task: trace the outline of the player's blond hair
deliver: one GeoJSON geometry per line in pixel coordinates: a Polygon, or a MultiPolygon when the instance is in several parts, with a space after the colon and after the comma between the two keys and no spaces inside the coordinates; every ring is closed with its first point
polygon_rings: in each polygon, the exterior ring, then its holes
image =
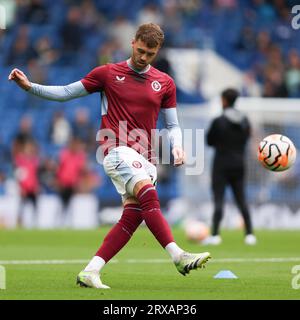
{"type": "Polygon", "coordinates": [[[159,46],[160,48],[163,44],[164,40],[164,34],[162,30],[159,25],[152,23],[146,23],[148,24],[144,24],[140,25],[136,33],[135,38],[136,41],[139,40],[143,41],[149,48],[153,48],[159,46]]]}

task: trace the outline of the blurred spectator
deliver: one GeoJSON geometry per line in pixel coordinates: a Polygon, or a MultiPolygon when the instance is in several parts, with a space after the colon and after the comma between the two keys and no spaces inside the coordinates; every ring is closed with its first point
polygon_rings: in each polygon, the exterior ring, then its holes
{"type": "Polygon", "coordinates": [[[27,26],[23,25],[18,29],[18,33],[16,38],[13,44],[8,53],[6,60],[6,65],[15,65],[22,66],[26,65],[28,61],[32,59],[37,57],[37,55],[30,42],[29,35],[29,31],[27,26]]]}
{"type": "Polygon", "coordinates": [[[180,13],[179,6],[176,1],[167,1],[163,2],[163,7],[164,21],[162,26],[165,32],[165,47],[168,46],[172,47],[176,46],[177,41],[176,37],[180,35],[180,30],[183,30],[182,23],[183,25],[182,17],[180,13]]]}
{"type": "Polygon", "coordinates": [[[82,45],[82,37],[81,16],[81,12],[79,7],[71,7],[68,12],[67,14],[67,18],[61,29],[61,34],[63,42],[63,52],[67,52],[68,53],[74,51],[76,51],[80,49],[82,45]]]}
{"type": "Polygon", "coordinates": [[[24,220],[23,222],[24,207],[27,202],[31,202],[35,216],[35,220],[37,219],[36,215],[37,197],[39,190],[38,172],[39,160],[37,150],[37,146],[34,141],[30,140],[26,140],[21,149],[14,157],[14,161],[16,177],[19,185],[21,198],[20,208],[19,209],[17,222],[19,226],[23,226],[24,220]]]}
{"type": "Polygon", "coordinates": [[[265,56],[265,54],[266,56],[271,45],[271,40],[269,32],[264,30],[260,30],[257,36],[257,44],[256,44],[258,52],[265,56]]]}
{"type": "Polygon", "coordinates": [[[41,187],[41,190],[46,193],[52,193],[56,191],[57,189],[56,173],[57,169],[57,165],[56,161],[50,158],[46,158],[41,160],[41,163],[39,167],[39,171],[38,174],[41,187]]]}
{"type": "Polygon", "coordinates": [[[249,26],[244,26],[242,30],[238,40],[235,45],[236,49],[239,50],[248,52],[254,50],[256,46],[256,36],[255,32],[253,28],[249,26]]]}
{"type": "Polygon", "coordinates": [[[59,161],[57,171],[57,181],[58,185],[59,195],[61,199],[63,208],[63,224],[65,223],[67,211],[69,207],[70,201],[77,189],[80,181],[82,172],[84,171],[87,163],[87,157],[86,153],[84,149],[84,145],[80,139],[76,138],[72,138],[69,144],[66,148],[62,150],[59,157],[59,161]]]}
{"type": "Polygon", "coordinates": [[[6,144],[4,144],[0,136],[0,180],[1,180],[0,184],[3,185],[3,183],[6,178],[10,173],[11,165],[12,161],[11,160],[11,156],[10,151],[6,144]]]}
{"type": "Polygon", "coordinates": [[[97,11],[95,5],[92,0],[83,0],[81,6],[80,5],[81,17],[81,25],[85,32],[91,32],[96,31],[98,27],[104,19],[101,14],[101,12],[97,11]]]}
{"type": "Polygon", "coordinates": [[[274,69],[270,70],[269,70],[266,76],[266,79],[264,83],[263,90],[263,94],[262,92],[263,97],[271,97],[286,98],[288,95],[287,89],[285,84],[284,81],[282,73],[278,70],[274,69]]]}
{"type": "Polygon", "coordinates": [[[21,0],[16,0],[17,4],[17,17],[19,22],[27,24],[31,23],[32,24],[44,24],[48,22],[48,12],[43,0],[31,0],[27,1],[21,0]]]}
{"type": "Polygon", "coordinates": [[[97,50],[97,57],[96,65],[102,65],[113,62],[113,54],[114,48],[112,42],[107,42],[100,45],[97,50]]]}
{"type": "Polygon", "coordinates": [[[275,68],[282,73],[283,73],[285,68],[283,58],[282,51],[279,47],[279,46],[273,44],[269,49],[268,52],[268,61],[266,67],[271,69],[275,68]]]}
{"type": "Polygon", "coordinates": [[[254,8],[253,8],[256,14],[256,19],[257,19],[259,23],[268,24],[272,23],[276,18],[276,12],[274,6],[272,6],[272,4],[264,0],[253,0],[252,3],[254,8]]]}
{"type": "Polygon", "coordinates": [[[136,28],[135,24],[130,21],[124,16],[118,16],[113,22],[110,26],[110,34],[115,41],[119,44],[121,49],[128,55],[131,51],[131,45],[130,47],[131,42],[134,37],[136,29],[136,28]]]}
{"type": "Polygon", "coordinates": [[[4,44],[5,40],[5,31],[2,29],[0,29],[0,50],[4,44]]]}
{"type": "Polygon", "coordinates": [[[0,173],[0,194],[1,196],[5,194],[5,189],[4,185],[5,179],[5,175],[1,170],[0,173]]]}
{"type": "MultiPolygon", "coordinates": [[[[183,14],[187,17],[192,16],[201,10],[203,3],[201,0],[181,0],[179,1],[180,9],[185,13],[183,14]]],[[[230,2],[234,2],[234,4],[236,0],[227,0],[230,2]]]]}
{"type": "Polygon", "coordinates": [[[127,57],[127,56],[118,43],[114,40],[111,40],[106,42],[99,46],[97,53],[97,58],[96,65],[103,65],[109,63],[113,63],[120,60],[128,58],[127,57]]]}
{"type": "MultiPolygon", "coordinates": [[[[28,62],[28,71],[31,81],[37,83],[44,83],[44,85],[47,81],[47,68],[44,66],[39,64],[37,60],[35,59],[33,59],[28,62]]],[[[30,100],[35,99],[32,96],[30,100]]]]}
{"type": "Polygon", "coordinates": [[[12,153],[13,157],[16,157],[18,153],[23,152],[25,144],[25,143],[34,141],[33,140],[32,129],[32,118],[28,116],[24,116],[20,121],[19,130],[13,140],[12,147],[12,153]]]}
{"type": "Polygon", "coordinates": [[[160,25],[163,23],[163,16],[160,9],[159,8],[155,3],[148,3],[139,11],[137,21],[138,25],[144,24],[147,23],[154,23],[160,25]]]}
{"type": "Polygon", "coordinates": [[[67,144],[72,134],[72,129],[70,124],[65,117],[63,112],[61,111],[57,111],[54,115],[52,121],[50,129],[50,138],[52,143],[57,146],[63,146],[67,144]]]}
{"type": "Polygon", "coordinates": [[[253,65],[252,67],[257,76],[258,80],[263,81],[263,72],[264,66],[266,63],[268,59],[268,53],[271,46],[271,41],[270,34],[266,31],[261,31],[257,34],[256,47],[256,48],[253,59],[253,65]]]}
{"type": "Polygon", "coordinates": [[[91,151],[95,144],[96,139],[93,126],[90,120],[88,110],[85,108],[81,108],[76,110],[74,124],[73,122],[72,128],[73,126],[73,135],[77,138],[78,138],[83,142],[86,144],[87,148],[91,151]]]}
{"type": "Polygon", "coordinates": [[[235,0],[215,0],[214,3],[215,7],[219,9],[232,9],[237,7],[237,1],[235,0]]]}
{"type": "Polygon", "coordinates": [[[46,65],[46,66],[55,64],[59,59],[60,55],[59,51],[54,49],[50,39],[48,36],[43,36],[36,41],[34,48],[37,55],[37,60],[40,65],[46,65]]]}
{"type": "Polygon", "coordinates": [[[281,42],[284,41],[290,41],[292,37],[293,30],[291,27],[291,9],[287,8],[285,3],[281,1],[275,1],[277,4],[281,2],[279,6],[278,13],[279,18],[277,20],[274,29],[274,40],[281,42]]]}
{"type": "Polygon", "coordinates": [[[285,80],[288,92],[290,97],[300,97],[300,59],[299,54],[296,49],[293,49],[289,51],[288,56],[288,63],[287,70],[285,74],[285,80]]]}
{"type": "Polygon", "coordinates": [[[86,166],[81,172],[81,173],[78,185],[76,191],[79,193],[90,193],[94,191],[95,189],[101,185],[101,181],[99,175],[95,172],[91,170],[86,166]]]}

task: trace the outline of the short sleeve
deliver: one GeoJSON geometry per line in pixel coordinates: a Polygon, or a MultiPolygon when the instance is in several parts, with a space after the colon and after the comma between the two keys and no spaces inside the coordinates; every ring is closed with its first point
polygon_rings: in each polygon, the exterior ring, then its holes
{"type": "Polygon", "coordinates": [[[164,108],[172,108],[176,107],[177,103],[176,96],[176,87],[173,79],[171,78],[169,78],[166,91],[163,98],[162,105],[161,107],[164,108]]]}
{"type": "Polygon", "coordinates": [[[89,93],[98,92],[104,90],[105,83],[107,76],[109,68],[109,65],[103,65],[105,66],[101,66],[97,67],[87,74],[81,81],[85,88],[89,93]]]}

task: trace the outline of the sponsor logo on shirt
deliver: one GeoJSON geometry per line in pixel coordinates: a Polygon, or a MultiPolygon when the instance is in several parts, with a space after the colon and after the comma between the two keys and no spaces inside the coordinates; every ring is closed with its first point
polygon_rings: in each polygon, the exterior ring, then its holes
{"type": "Polygon", "coordinates": [[[157,81],[153,81],[151,84],[153,90],[157,92],[161,90],[161,84],[157,81]]]}
{"type": "Polygon", "coordinates": [[[138,161],[133,161],[132,165],[133,167],[138,169],[142,167],[142,164],[138,161]]]}
{"type": "Polygon", "coordinates": [[[116,76],[116,82],[120,83],[124,83],[125,79],[125,76],[116,76]]]}

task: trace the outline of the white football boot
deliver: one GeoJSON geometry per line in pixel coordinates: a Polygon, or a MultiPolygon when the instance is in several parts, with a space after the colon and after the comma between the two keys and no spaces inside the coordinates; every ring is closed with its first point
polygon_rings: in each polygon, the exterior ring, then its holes
{"type": "Polygon", "coordinates": [[[205,252],[196,254],[185,252],[183,252],[180,256],[179,262],[175,262],[175,265],[177,269],[181,274],[185,276],[187,274],[192,270],[199,268],[205,268],[205,265],[207,261],[211,258],[211,256],[209,252],[205,252]]]}
{"type": "Polygon", "coordinates": [[[104,285],[101,281],[99,273],[96,271],[86,271],[82,270],[78,275],[76,284],[79,284],[81,288],[82,287],[85,287],[101,289],[110,289],[110,287],[106,285],[104,285]]]}

